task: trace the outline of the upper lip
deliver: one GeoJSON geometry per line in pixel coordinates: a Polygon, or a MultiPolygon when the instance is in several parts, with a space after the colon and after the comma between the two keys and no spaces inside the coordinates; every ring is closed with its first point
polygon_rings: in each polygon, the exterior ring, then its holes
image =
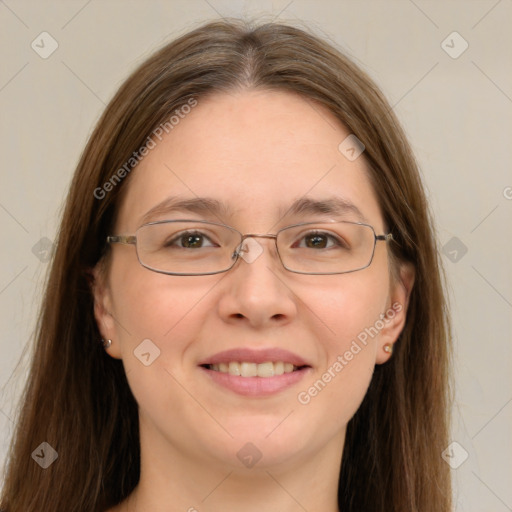
{"type": "Polygon", "coordinates": [[[199,362],[199,366],[233,362],[248,362],[260,364],[267,362],[276,362],[280,361],[290,363],[298,367],[303,366],[309,366],[305,360],[296,354],[284,349],[274,348],[260,349],[258,350],[246,348],[235,348],[220,352],[206,358],[199,362]]]}

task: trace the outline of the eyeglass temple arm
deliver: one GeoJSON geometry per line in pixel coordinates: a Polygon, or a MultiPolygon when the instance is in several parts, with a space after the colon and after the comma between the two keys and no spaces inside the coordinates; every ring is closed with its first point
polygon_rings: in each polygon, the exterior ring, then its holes
{"type": "Polygon", "coordinates": [[[136,243],[136,236],[132,235],[119,235],[117,236],[107,236],[107,243],[114,243],[131,244],[135,245],[136,243]]]}
{"type": "Polygon", "coordinates": [[[388,234],[381,235],[377,235],[375,236],[376,240],[388,241],[393,240],[393,235],[392,233],[388,233],[388,234]]]}

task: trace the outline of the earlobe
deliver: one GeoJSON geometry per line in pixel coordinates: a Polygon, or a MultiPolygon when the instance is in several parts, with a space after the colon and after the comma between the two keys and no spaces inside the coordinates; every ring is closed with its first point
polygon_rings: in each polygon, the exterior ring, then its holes
{"type": "Polygon", "coordinates": [[[394,345],[397,341],[400,334],[405,327],[409,302],[415,278],[415,269],[413,265],[409,263],[403,263],[400,265],[399,276],[391,285],[390,294],[390,304],[384,315],[384,328],[381,330],[380,335],[376,364],[381,364],[389,360],[393,351],[394,345]]]}

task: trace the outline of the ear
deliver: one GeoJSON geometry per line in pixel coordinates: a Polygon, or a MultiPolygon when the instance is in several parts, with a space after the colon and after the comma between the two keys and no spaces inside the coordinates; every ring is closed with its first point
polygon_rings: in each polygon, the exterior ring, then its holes
{"type": "Polygon", "coordinates": [[[384,346],[389,344],[393,347],[400,334],[405,326],[409,301],[415,278],[415,267],[410,263],[400,263],[399,276],[393,279],[390,286],[389,301],[383,319],[384,326],[380,332],[377,350],[376,364],[382,364],[389,360],[392,355],[384,350],[384,346]]]}
{"type": "Polygon", "coordinates": [[[117,326],[113,314],[113,304],[110,286],[108,280],[108,276],[103,262],[101,261],[89,272],[91,288],[94,300],[94,314],[98,328],[103,339],[112,341],[111,346],[106,350],[110,356],[117,358],[121,358],[117,326]]]}

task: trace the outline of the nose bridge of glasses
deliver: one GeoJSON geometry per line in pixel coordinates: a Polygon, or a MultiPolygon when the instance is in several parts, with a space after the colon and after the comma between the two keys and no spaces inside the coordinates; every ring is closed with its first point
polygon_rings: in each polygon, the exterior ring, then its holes
{"type": "Polygon", "coordinates": [[[250,234],[246,234],[242,235],[242,241],[243,241],[248,238],[265,238],[276,239],[277,237],[277,235],[273,234],[258,234],[248,233],[250,234]]]}
{"type": "MultiPolygon", "coordinates": [[[[272,234],[263,234],[250,233],[242,235],[242,236],[239,244],[235,250],[233,256],[239,256],[245,253],[251,252],[251,245],[252,247],[252,253],[256,252],[260,254],[263,252],[262,244],[261,246],[255,239],[253,243],[247,243],[246,240],[249,239],[261,238],[274,239],[274,245],[278,235],[272,234]],[[257,247],[255,252],[255,247],[257,247]]],[[[272,245],[268,248],[272,250],[272,245]]]]}

